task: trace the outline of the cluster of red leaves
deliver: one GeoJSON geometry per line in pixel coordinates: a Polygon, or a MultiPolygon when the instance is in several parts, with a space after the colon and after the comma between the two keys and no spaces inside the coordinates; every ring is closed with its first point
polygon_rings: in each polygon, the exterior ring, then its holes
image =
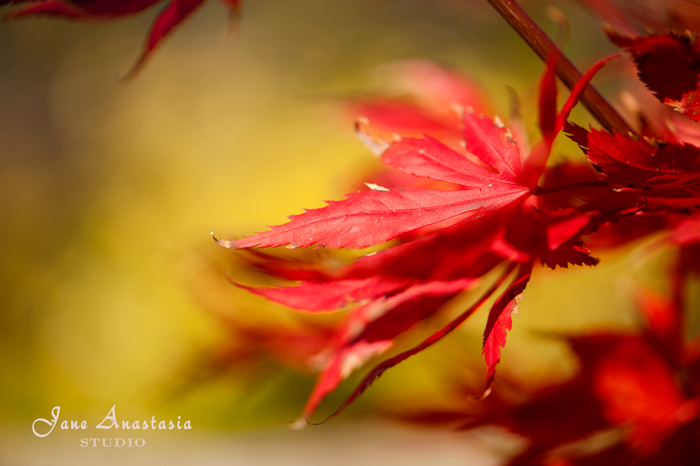
{"type": "MultiPolygon", "coordinates": [[[[633,58],[640,79],[661,104],[677,112],[640,115],[639,135],[587,130],[566,121],[592,76],[608,59],[598,62],[575,86],[565,104],[558,110],[555,77],[556,53],[551,56],[539,88],[540,141],[529,148],[518,120],[508,128],[499,118],[487,116],[488,107],[472,84],[457,73],[417,61],[410,65],[413,101],[378,99],[351,103],[361,116],[356,133],[388,168],[408,176],[383,175],[384,182],[291,218],[288,223],[243,239],[217,241],[226,248],[317,247],[361,249],[390,242],[386,248],[339,267],[254,253],[254,265],[271,276],[297,284],[270,288],[239,286],[280,304],[311,312],[346,310],[342,324],[327,326],[305,325],[295,329],[234,325],[242,345],[220,355],[221,365],[251,357],[248,351],[266,353],[287,364],[306,367],[312,359],[321,372],[302,414],[307,421],[327,394],[368,359],[386,353],[399,336],[435,314],[458,294],[482,290],[456,318],[418,345],[384,360],[371,370],[331,418],[339,413],[388,369],[446,337],[489,299],[493,299],[483,336],[486,377],[484,395],[489,393],[512,320],[536,262],[552,268],[597,263],[583,243],[583,236],[596,232],[592,243],[614,247],[658,230],[669,230],[669,240],[680,248],[680,258],[672,273],[673,293],[669,300],[642,291],[639,305],[649,325],[642,334],[599,333],[565,338],[582,367],[574,381],[533,394],[526,403],[504,403],[497,393],[480,412],[431,413],[421,419],[448,420],[465,428],[494,423],[530,438],[530,446],[511,464],[697,464],[699,459],[700,342],[684,340],[685,281],[700,265],[700,96],[700,48],[693,33],[668,31],[642,37],[610,0],[585,0],[614,26],[608,38],[633,58]],[[563,129],[577,142],[590,163],[546,166],[554,139],[563,129]]],[[[6,18],[47,15],[85,21],[109,20],[139,13],[160,0],[0,0],[0,5],[23,5],[7,13],[6,18]]],[[[131,73],[138,71],[162,40],[205,0],[170,0],[155,20],[142,53],[131,73]]],[[[697,21],[674,9],[675,23],[694,26],[697,21]]],[[[234,14],[241,0],[223,0],[234,14]]]]}
{"type": "MultiPolygon", "coordinates": [[[[417,346],[389,358],[373,368],[331,418],[339,413],[389,368],[444,338],[495,294],[483,337],[483,354],[488,368],[484,395],[489,392],[512,319],[536,261],[552,268],[597,263],[582,242],[582,236],[632,217],[642,216],[662,219],[658,228],[669,227],[700,205],[698,148],[679,141],[662,141],[580,128],[565,121],[591,77],[606,61],[599,62],[579,82],[558,112],[554,68],[557,55],[551,57],[540,84],[539,107],[542,140],[529,149],[516,121],[511,131],[498,119],[475,112],[466,96],[474,96],[473,86],[456,73],[430,65],[412,64],[427,78],[420,97],[411,103],[382,100],[353,103],[360,114],[372,117],[358,120],[357,134],[384,164],[416,178],[403,187],[368,185],[369,190],[349,194],[345,200],[328,202],[328,206],[291,217],[288,223],[240,240],[217,240],[221,246],[236,249],[286,246],[291,249],[311,247],[363,248],[393,241],[388,247],[340,268],[277,258],[257,252],[257,267],[276,278],[298,282],[293,286],[247,289],[268,299],[298,309],[314,312],[347,309],[346,322],[337,329],[316,385],[303,412],[307,421],[324,397],[368,359],[386,352],[398,336],[432,315],[457,295],[476,288],[489,276],[492,285],[455,319],[417,346]],[[554,138],[564,127],[580,145],[591,164],[566,164],[545,168],[554,138]],[[452,109],[452,116],[421,104],[430,92],[452,109]],[[392,132],[398,133],[390,143],[378,136],[392,132]],[[421,137],[415,137],[419,125],[424,124],[421,137]]],[[[664,81],[664,69],[653,75],[656,80],[664,81]]],[[[617,245],[630,239],[618,236],[611,241],[617,245]]]]}
{"type": "MultiPolygon", "coordinates": [[[[588,244],[614,247],[653,232],[667,230],[665,242],[678,247],[678,258],[669,273],[670,296],[661,296],[646,289],[638,289],[635,296],[644,324],[639,333],[615,333],[608,331],[562,337],[577,359],[580,369],[574,379],[524,394],[525,383],[504,378],[490,398],[480,405],[463,403],[466,386],[458,390],[460,397],[453,405],[465,407],[446,410],[426,409],[398,415],[409,421],[432,425],[450,425],[458,429],[470,429],[484,425],[497,425],[528,439],[527,447],[510,461],[511,465],[583,466],[588,465],[700,465],[700,337],[688,338],[685,316],[692,311],[687,303],[686,282],[700,271],[700,216],[698,212],[698,189],[699,149],[694,143],[699,132],[696,96],[700,78],[697,43],[693,34],[670,32],[641,37],[619,12],[607,10],[607,18],[626,34],[608,32],[611,41],[629,52],[639,72],[639,77],[660,101],[678,111],[683,130],[667,122],[641,119],[640,138],[594,130],[588,131],[567,123],[567,132],[581,147],[592,165],[612,190],[608,197],[583,202],[576,210],[606,212],[606,220],[588,244]]],[[[608,0],[587,0],[590,5],[612,7],[608,0]]]]}
{"type": "MultiPolygon", "coordinates": [[[[446,337],[492,297],[493,301],[482,338],[486,368],[484,395],[490,393],[497,365],[521,297],[537,262],[552,268],[596,264],[581,238],[592,233],[590,245],[616,247],[650,233],[667,230],[668,240],[679,248],[679,259],[670,274],[672,289],[669,299],[644,290],[638,292],[638,305],[647,323],[643,332],[623,334],[606,332],[564,337],[582,368],[573,380],[528,394],[527,400],[511,401],[496,391],[485,403],[447,412],[428,411],[403,417],[432,424],[450,424],[465,429],[487,424],[502,426],[529,439],[528,448],[511,461],[511,465],[700,464],[700,339],[686,340],[684,319],[687,276],[700,272],[700,51],[696,36],[700,16],[697,5],[680,2],[646,2],[664,11],[681,32],[668,30],[642,37],[612,0],[582,0],[612,25],[607,37],[632,57],[640,79],[667,111],[640,115],[639,135],[580,128],[566,120],[588,82],[606,60],[599,62],[580,80],[561,109],[557,111],[556,54],[551,56],[539,88],[539,121],[542,139],[530,148],[518,120],[507,128],[499,118],[486,116],[488,107],[473,84],[457,73],[417,61],[406,66],[411,100],[375,99],[350,103],[363,118],[356,123],[358,136],[390,170],[381,174],[382,183],[367,184],[369,190],[348,194],[347,199],[290,218],[290,222],[244,239],[217,241],[224,247],[235,249],[278,247],[364,248],[390,242],[388,247],[337,268],[322,262],[294,261],[255,251],[253,265],[271,276],[297,284],[272,288],[240,287],[286,306],[311,312],[346,310],[341,325],[316,325],[306,322],[294,327],[264,327],[231,321],[237,344],[219,352],[216,364],[223,366],[264,354],[293,367],[309,369],[312,361],[321,373],[302,413],[307,422],[325,396],[370,358],[386,353],[400,335],[432,316],[459,294],[483,289],[457,317],[416,346],[384,360],[371,370],[331,417],[337,415],[385,371],[446,337]],[[579,145],[590,163],[546,166],[554,139],[563,129],[579,145]]],[[[44,15],[83,21],[104,21],[140,13],[161,0],[0,0],[0,5],[22,5],[5,14],[5,19],[44,15]]],[[[130,74],[138,71],[166,36],[206,0],[170,0],[154,22],[142,52],[130,74]]],[[[658,15],[638,14],[633,19],[648,27],[664,27],[658,15]]],[[[242,0],[222,0],[235,15],[242,0]]],[[[635,0],[619,0],[627,12],[635,0]]]]}
{"type": "MultiPolygon", "coordinates": [[[[5,15],[5,19],[12,19],[33,16],[52,16],[66,19],[90,22],[112,20],[140,13],[155,4],[164,0],[0,0],[0,6],[6,5],[29,4],[13,10],[5,15]]],[[[159,14],[152,25],[142,52],[128,76],[134,76],[141,68],[167,35],[207,0],[169,0],[166,6],[159,14]]],[[[242,0],[221,0],[229,8],[231,17],[235,18],[238,14],[242,0]]]]}
{"type": "Polygon", "coordinates": [[[510,466],[541,465],[566,466],[603,465],[694,465],[700,463],[700,337],[688,340],[685,334],[686,280],[690,272],[698,273],[698,216],[679,224],[670,234],[667,240],[679,247],[679,258],[671,271],[671,292],[669,298],[640,287],[634,297],[644,321],[640,332],[628,333],[601,332],[560,337],[575,355],[580,367],[578,374],[570,381],[528,391],[527,382],[506,376],[500,381],[492,396],[482,404],[465,403],[463,394],[470,385],[458,383],[453,394],[457,396],[449,410],[426,407],[394,415],[413,423],[435,426],[447,426],[461,430],[487,425],[499,426],[528,440],[526,448],[510,460],[510,466]]]}

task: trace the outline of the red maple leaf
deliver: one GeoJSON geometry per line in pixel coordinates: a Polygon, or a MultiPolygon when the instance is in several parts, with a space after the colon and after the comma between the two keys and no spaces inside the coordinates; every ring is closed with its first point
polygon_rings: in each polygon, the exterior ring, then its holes
{"type": "Polygon", "coordinates": [[[608,36],[615,44],[628,50],[632,54],[641,79],[656,96],[660,101],[669,105],[696,121],[700,121],[700,79],[700,47],[694,37],[673,33],[643,37],[626,37],[609,31],[608,36]]]}
{"type": "Polygon", "coordinates": [[[270,231],[239,240],[221,241],[221,245],[231,248],[270,247],[289,245],[293,248],[320,245],[333,248],[362,248],[388,241],[413,230],[467,214],[473,219],[523,199],[532,189],[521,181],[522,171],[518,148],[502,125],[497,125],[486,116],[465,112],[463,118],[466,150],[478,157],[479,165],[427,135],[424,139],[407,138],[393,143],[381,155],[380,159],[386,164],[410,174],[461,185],[462,189],[449,191],[417,188],[386,188],[373,186],[371,191],[351,193],[345,201],[330,202],[328,206],[291,217],[290,223],[274,227],[270,231]]]}
{"type": "Polygon", "coordinates": [[[606,180],[618,185],[642,189],[666,190],[670,189],[697,188],[700,177],[700,148],[689,145],[659,142],[653,145],[645,140],[638,140],[618,133],[614,135],[598,130],[587,131],[574,125],[568,125],[567,130],[571,136],[583,149],[592,165],[604,175],[606,180]]]}
{"type": "Polygon", "coordinates": [[[511,134],[501,122],[465,109],[461,112],[463,144],[451,147],[427,134],[422,138],[399,138],[391,143],[375,140],[361,131],[361,136],[384,163],[409,175],[446,183],[456,189],[392,188],[370,186],[371,190],[350,194],[347,199],[289,218],[291,222],[243,239],[217,241],[222,246],[233,249],[284,246],[295,248],[315,245],[334,248],[363,248],[399,238],[407,242],[361,258],[347,266],[327,271],[282,260],[263,261],[262,268],[282,278],[303,280],[300,286],[248,289],[267,298],[293,307],[315,311],[335,309],[355,303],[343,328],[303,413],[307,420],[323,397],[363,361],[388,349],[398,335],[439,310],[446,302],[478,281],[483,275],[499,267],[496,283],[471,307],[417,347],[394,356],[374,368],[333,416],[355,399],[385,370],[442,339],[473,313],[517,268],[517,274],[492,307],[484,335],[484,355],[487,365],[487,392],[490,386],[511,319],[536,259],[550,266],[597,263],[580,244],[580,236],[595,227],[595,215],[574,209],[576,204],[563,200],[577,197],[560,193],[562,187],[537,187],[537,182],[544,170],[550,147],[588,81],[605,61],[598,63],[577,85],[560,112],[556,113],[556,89],[554,81],[555,57],[550,60],[540,87],[540,119],[544,140],[524,157],[511,134]],[[406,232],[424,232],[408,239],[406,232]]]}

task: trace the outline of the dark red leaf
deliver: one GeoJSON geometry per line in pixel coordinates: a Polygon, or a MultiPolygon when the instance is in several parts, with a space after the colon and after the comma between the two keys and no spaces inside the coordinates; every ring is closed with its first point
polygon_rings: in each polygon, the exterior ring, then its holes
{"type": "Polygon", "coordinates": [[[490,386],[495,374],[495,366],[500,360],[500,355],[501,349],[505,344],[507,331],[512,328],[512,323],[511,314],[517,313],[519,301],[524,290],[529,280],[533,264],[530,262],[520,266],[518,273],[514,281],[509,287],[498,299],[490,310],[483,338],[483,345],[482,352],[485,358],[487,366],[487,386],[490,386]]]}
{"type": "Polygon", "coordinates": [[[658,148],[644,141],[619,134],[611,135],[606,132],[595,130],[589,132],[570,124],[567,128],[575,141],[584,149],[589,160],[610,182],[623,186],[642,188],[653,186],[658,189],[673,187],[675,189],[698,185],[698,176],[700,172],[700,149],[693,146],[667,143],[658,148]]]}
{"type": "Polygon", "coordinates": [[[630,426],[632,430],[630,440],[633,445],[642,451],[653,453],[657,450],[664,440],[683,424],[697,417],[700,408],[696,400],[687,400],[678,386],[671,370],[666,362],[644,338],[632,335],[626,336],[598,334],[586,337],[571,339],[571,345],[584,365],[584,369],[589,372],[592,382],[592,388],[603,404],[606,417],[613,424],[630,426]]]}
{"type": "Polygon", "coordinates": [[[674,107],[684,114],[696,121],[700,121],[700,105],[698,98],[700,67],[700,47],[694,37],[673,34],[659,35],[631,38],[609,33],[610,39],[617,45],[626,49],[631,52],[637,66],[641,80],[652,90],[659,100],[674,107]]]}

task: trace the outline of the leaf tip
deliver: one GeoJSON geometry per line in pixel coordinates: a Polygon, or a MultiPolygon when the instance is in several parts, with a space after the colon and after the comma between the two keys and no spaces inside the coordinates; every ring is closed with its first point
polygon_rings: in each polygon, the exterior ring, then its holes
{"type": "Polygon", "coordinates": [[[484,388],[484,389],[479,395],[475,396],[468,394],[466,395],[468,399],[472,400],[473,401],[481,401],[488,397],[491,394],[492,390],[492,384],[493,378],[490,378],[487,382],[485,387],[484,388]]]}
{"type": "Polygon", "coordinates": [[[466,110],[464,106],[456,102],[451,102],[450,105],[451,110],[456,114],[459,119],[462,119],[466,110]]]}
{"type": "Polygon", "coordinates": [[[389,189],[376,184],[370,183],[364,183],[370,190],[380,192],[387,192],[390,190],[389,189]]]}
{"type": "Polygon", "coordinates": [[[216,243],[220,246],[229,249],[236,249],[238,246],[238,240],[233,239],[227,240],[222,240],[216,237],[214,233],[215,232],[210,232],[211,236],[216,243]]]}
{"type": "Polygon", "coordinates": [[[288,425],[288,426],[291,430],[298,431],[304,428],[308,425],[307,420],[302,416],[297,419],[293,422],[289,424],[288,425]]]}
{"type": "Polygon", "coordinates": [[[494,125],[498,128],[502,129],[505,128],[505,124],[504,123],[498,115],[494,115],[493,119],[494,125]]]}
{"type": "Polygon", "coordinates": [[[390,144],[379,137],[376,139],[366,132],[363,127],[370,126],[370,121],[365,117],[357,117],[354,127],[356,136],[376,157],[381,157],[384,152],[389,148],[390,144]]]}

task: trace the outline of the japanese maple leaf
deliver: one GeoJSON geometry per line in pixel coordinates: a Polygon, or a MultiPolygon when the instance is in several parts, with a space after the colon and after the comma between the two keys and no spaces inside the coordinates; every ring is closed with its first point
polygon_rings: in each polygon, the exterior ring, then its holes
{"type": "MultiPolygon", "coordinates": [[[[363,247],[389,240],[409,231],[467,213],[473,213],[446,230],[458,234],[467,225],[484,226],[491,223],[493,236],[480,229],[470,230],[492,239],[503,221],[498,214],[499,209],[508,212],[526,198],[531,190],[520,180],[521,170],[517,146],[507,138],[506,130],[485,117],[466,112],[464,116],[466,134],[470,136],[466,148],[480,155],[482,164],[490,162],[489,166],[480,166],[432,138],[402,140],[394,143],[382,155],[382,161],[406,172],[460,185],[464,189],[453,191],[418,189],[377,189],[352,195],[348,199],[294,218],[289,224],[274,228],[270,234],[219,243],[227,247],[274,246],[290,243],[294,246],[309,246],[319,241],[331,247],[363,247]]],[[[437,232],[416,241],[362,259],[336,274],[341,279],[322,282],[307,281],[296,287],[259,289],[253,291],[283,304],[310,310],[333,309],[364,299],[370,302],[352,310],[348,318],[348,332],[338,334],[338,343],[320,376],[304,411],[304,417],[309,418],[320,401],[356,368],[370,357],[386,351],[398,335],[433,313],[475,281],[474,277],[461,274],[442,276],[446,281],[437,281],[433,272],[421,278],[418,273],[394,277],[377,273],[376,261],[385,264],[394,261],[419,263],[417,252],[425,251],[430,259],[439,258],[434,248],[420,248],[433,237],[445,237],[437,232]]],[[[489,335],[486,340],[488,364],[494,366],[501,347],[491,348],[489,335]]],[[[483,258],[488,249],[477,250],[466,248],[473,261],[483,258]]],[[[503,336],[496,332],[503,326],[502,319],[495,328],[495,341],[502,346],[503,336]]],[[[427,267],[424,271],[438,271],[437,267],[427,267]]],[[[503,260],[496,258],[491,267],[503,260]]],[[[458,271],[451,265],[447,270],[458,271]]]]}
{"type": "Polygon", "coordinates": [[[527,196],[531,188],[522,182],[523,175],[518,148],[508,136],[506,129],[485,116],[465,112],[463,118],[466,149],[478,157],[479,165],[434,138],[427,136],[423,139],[407,138],[393,143],[382,153],[380,160],[388,165],[410,174],[461,185],[462,189],[450,191],[414,188],[387,188],[372,186],[370,191],[349,194],[346,200],[329,202],[328,206],[291,217],[290,223],[274,227],[270,231],[238,240],[220,241],[221,245],[229,248],[270,247],[288,245],[293,248],[317,245],[334,248],[362,248],[388,241],[413,230],[467,214],[476,218],[490,211],[496,210],[527,196]]]}
{"type": "Polygon", "coordinates": [[[467,110],[462,113],[464,154],[427,135],[423,139],[405,138],[384,146],[379,159],[386,164],[408,174],[454,184],[463,187],[454,191],[406,188],[387,188],[371,185],[371,191],[351,193],[345,201],[330,201],[328,206],[290,217],[290,222],[272,228],[268,231],[241,239],[217,241],[224,247],[236,249],[255,247],[274,247],[286,245],[293,248],[313,246],[339,248],[362,248],[385,242],[413,230],[467,214],[474,219],[524,199],[533,192],[546,162],[553,139],[563,127],[569,113],[595,72],[606,63],[607,59],[594,66],[576,86],[559,114],[556,113],[556,90],[552,64],[542,81],[541,103],[541,123],[544,141],[530,152],[523,168],[519,149],[511,134],[498,119],[495,121],[467,110]]]}
{"type": "Polygon", "coordinates": [[[698,205],[698,190],[700,186],[700,148],[690,145],[660,142],[653,144],[642,139],[637,139],[617,133],[613,135],[597,130],[588,131],[574,125],[568,125],[567,130],[571,138],[579,144],[595,168],[603,175],[604,179],[616,185],[644,191],[645,197],[664,204],[670,208],[685,208],[698,205]]]}
{"type": "MultiPolygon", "coordinates": [[[[111,20],[138,13],[163,0],[40,0],[36,1],[24,0],[0,0],[0,4],[14,4],[29,3],[29,5],[13,10],[5,15],[6,19],[46,15],[81,21],[100,21],[111,20]]],[[[127,76],[133,76],[139,71],[164,39],[182,22],[207,0],[170,0],[165,7],[159,14],[152,25],[143,51],[127,76]]],[[[229,7],[232,17],[237,15],[242,0],[221,0],[229,7]]]]}
{"type": "Polygon", "coordinates": [[[543,139],[523,160],[518,145],[502,123],[466,109],[461,112],[463,142],[455,149],[427,134],[422,138],[399,138],[390,144],[361,134],[385,164],[407,174],[446,183],[457,189],[391,188],[370,185],[371,190],[350,194],[347,199],[291,218],[290,222],[250,237],[234,240],[216,240],[226,248],[327,246],[333,248],[363,248],[398,238],[411,231],[424,231],[422,236],[360,259],[338,270],[324,271],[274,259],[267,270],[282,278],[303,280],[299,286],[272,288],[249,288],[252,292],[289,306],[317,312],[358,304],[348,313],[346,329],[338,333],[336,343],[303,412],[307,420],[323,397],[363,361],[387,350],[397,336],[433,314],[449,300],[475,283],[486,273],[500,266],[495,283],[473,306],[415,348],[388,359],[374,368],[333,416],[359,396],[382,372],[442,339],[464,321],[508,278],[513,280],[492,307],[484,335],[484,355],[487,365],[487,392],[492,380],[511,320],[536,258],[551,266],[596,263],[578,243],[578,238],[591,222],[591,216],[572,209],[540,210],[534,194],[556,193],[556,189],[543,192],[536,184],[544,169],[551,144],[588,81],[604,62],[597,64],[575,88],[560,113],[556,113],[555,60],[551,60],[540,86],[540,117],[543,139]],[[439,223],[440,229],[425,229],[439,223]]]}
{"type": "Polygon", "coordinates": [[[672,107],[696,121],[700,121],[700,97],[697,93],[700,89],[700,47],[694,37],[672,33],[645,37],[626,37],[611,32],[607,34],[613,43],[628,50],[632,54],[641,79],[660,101],[672,107]]]}

